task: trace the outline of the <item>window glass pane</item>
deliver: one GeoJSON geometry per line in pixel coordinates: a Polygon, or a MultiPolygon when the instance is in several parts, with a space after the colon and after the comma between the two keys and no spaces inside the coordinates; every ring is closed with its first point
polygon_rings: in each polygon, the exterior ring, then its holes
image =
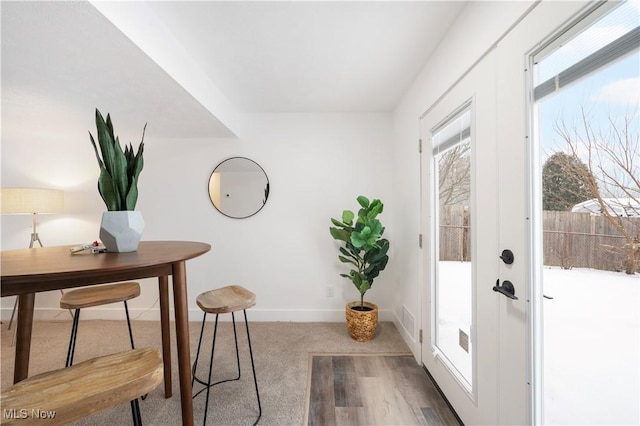
{"type": "Polygon", "coordinates": [[[434,235],[438,235],[438,243],[435,251],[436,278],[435,345],[449,367],[465,387],[470,391],[472,382],[472,280],[470,195],[471,191],[471,165],[470,108],[465,111],[437,131],[433,136],[434,152],[434,169],[438,172],[434,190],[438,230],[434,230],[434,235]]]}
{"type": "Polygon", "coordinates": [[[586,28],[575,37],[564,43],[538,63],[536,69],[536,84],[546,81],[603,47],[640,25],[640,1],[626,1],[592,25],[586,28]]]}
{"type": "MultiPolygon", "coordinates": [[[[541,283],[545,295],[554,298],[543,300],[543,423],[548,424],[640,424],[640,314],[638,309],[640,298],[640,249],[637,244],[640,239],[640,149],[639,136],[640,52],[636,50],[624,58],[614,61],[563,89],[551,94],[535,104],[537,126],[536,133],[540,162],[537,172],[541,190],[540,196],[542,211],[534,212],[541,217],[542,247],[536,248],[540,259],[541,283]]],[[[627,2],[583,32],[594,34],[592,38],[580,41],[579,46],[609,42],[613,35],[620,35],[633,19],[638,26],[637,3],[627,2]]],[[[557,68],[557,58],[552,55],[540,62],[539,69],[557,68]]],[[[570,66],[570,57],[564,60],[570,66]]]]}

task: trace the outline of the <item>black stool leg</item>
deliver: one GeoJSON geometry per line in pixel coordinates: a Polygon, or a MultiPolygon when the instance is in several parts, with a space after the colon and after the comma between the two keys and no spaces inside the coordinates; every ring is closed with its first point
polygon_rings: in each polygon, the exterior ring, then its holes
{"type": "Polygon", "coordinates": [[[213,338],[211,354],[210,358],[210,362],[208,378],[206,389],[206,393],[205,410],[204,414],[203,425],[206,425],[206,421],[208,409],[209,398],[211,385],[212,365],[213,363],[215,346],[217,330],[219,314],[216,314],[216,318],[215,322],[213,338]]]}
{"type": "MultiPolygon", "coordinates": [[[[203,319],[203,323],[201,330],[199,342],[195,360],[192,369],[192,389],[196,381],[204,386],[211,387],[220,384],[232,381],[236,381],[240,379],[241,375],[241,369],[239,355],[239,350],[238,343],[237,332],[234,313],[232,312],[233,327],[234,333],[234,339],[236,351],[237,365],[237,376],[233,378],[220,380],[212,384],[209,379],[209,381],[205,381],[197,377],[196,373],[199,356],[203,334],[206,315],[203,319]]],[[[193,395],[193,399],[202,393],[206,388],[203,388],[193,395]]],[[[215,338],[215,332],[214,335],[215,338]]]]}
{"type": "MultiPolygon", "coordinates": [[[[132,331],[131,323],[130,318],[127,301],[125,299],[124,303],[125,311],[129,334],[131,347],[133,349],[135,349],[135,346],[132,331]]],[[[146,394],[141,396],[141,399],[144,400],[147,398],[148,394],[146,394]]]]}
{"type": "Polygon", "coordinates": [[[239,356],[238,341],[236,327],[235,317],[234,312],[231,312],[232,316],[232,320],[234,333],[235,345],[237,361],[238,377],[234,379],[225,380],[230,381],[239,380],[241,376],[240,360],[239,356]]]}
{"type": "Polygon", "coordinates": [[[258,389],[257,376],[256,378],[255,366],[253,356],[252,347],[249,330],[248,321],[247,317],[246,310],[243,310],[244,314],[247,336],[249,349],[252,368],[253,374],[256,393],[258,403],[259,411],[259,415],[254,424],[255,426],[261,417],[261,403],[258,389]]]}
{"type": "Polygon", "coordinates": [[[124,303],[126,316],[131,346],[132,349],[135,349],[134,341],[133,337],[131,324],[127,301],[125,299],[124,303]]]}
{"type": "Polygon", "coordinates": [[[192,369],[192,388],[193,388],[195,380],[196,380],[196,369],[199,357],[200,350],[203,336],[204,328],[207,314],[205,311],[204,313],[199,340],[197,350],[196,356],[192,369]]]}
{"type": "MultiPolygon", "coordinates": [[[[216,314],[216,318],[214,327],[209,369],[208,378],[206,382],[196,377],[196,370],[203,337],[206,315],[204,314],[196,356],[192,369],[192,387],[196,381],[205,386],[193,395],[193,399],[206,390],[206,397],[203,423],[205,426],[208,413],[208,406],[210,394],[210,388],[217,384],[239,380],[241,376],[241,369],[236,325],[234,312],[231,311],[234,334],[238,373],[237,377],[232,379],[227,379],[212,383],[212,369],[216,342],[219,314],[216,314]]],[[[251,341],[246,310],[243,309],[251,362],[254,381],[259,411],[258,419],[252,424],[256,425],[260,419],[262,412],[254,361],[251,341]]]]}
{"type": "Polygon", "coordinates": [[[142,426],[142,422],[139,403],[137,398],[134,400],[130,401],[130,402],[132,413],[133,422],[134,426],[142,426]]]}
{"type": "Polygon", "coordinates": [[[78,325],[79,323],[80,309],[76,309],[73,319],[70,339],[67,357],[65,364],[65,368],[71,366],[73,362],[73,358],[74,354],[77,335],[78,325]]]}

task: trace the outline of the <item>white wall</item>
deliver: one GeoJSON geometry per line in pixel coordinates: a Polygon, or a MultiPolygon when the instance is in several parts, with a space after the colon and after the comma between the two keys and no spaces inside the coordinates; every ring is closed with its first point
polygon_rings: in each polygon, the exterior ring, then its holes
{"type": "MultiPolygon", "coordinates": [[[[154,122],[148,124],[145,142],[145,167],[140,177],[138,210],[142,211],[146,224],[143,240],[190,240],[211,243],[212,251],[187,263],[191,320],[201,317],[194,298],[201,292],[224,284],[239,283],[257,293],[258,302],[252,313],[253,320],[284,321],[343,321],[345,302],[358,299],[359,294],[350,282],[338,275],[344,269],[337,259],[337,243],[329,236],[330,217],[339,217],[344,208],[357,209],[356,196],[361,194],[387,201],[392,197],[391,114],[367,114],[282,114],[242,116],[243,138],[225,140],[163,139],[152,131],[154,122]],[[208,181],[213,168],[223,160],[233,156],[245,156],[259,163],[267,173],[271,186],[269,201],[257,215],[241,220],[225,217],[212,206],[208,193],[208,181]],[[335,298],[325,297],[328,285],[335,287],[335,298]]],[[[3,111],[2,148],[2,186],[42,186],[60,188],[65,191],[65,214],[40,217],[38,231],[45,246],[85,243],[97,239],[103,205],[96,188],[98,168],[86,131],[93,130],[93,111],[87,111],[87,120],[66,125],[63,132],[57,121],[30,127],[13,127],[8,117],[18,113],[5,107],[3,111]]],[[[29,216],[2,216],[2,250],[24,248],[28,245],[31,223],[29,216]]],[[[390,264],[367,294],[367,299],[380,305],[382,320],[391,320],[394,265],[390,264]]],[[[157,319],[157,287],[154,280],[143,280],[142,295],[130,303],[134,318],[157,319]]],[[[58,309],[59,293],[46,293],[36,297],[36,318],[65,318],[68,314],[58,309]]],[[[114,114],[114,128],[122,141],[138,141],[143,123],[130,123],[114,114]],[[123,133],[118,128],[134,129],[131,134],[123,133]]],[[[121,306],[94,308],[86,317],[121,318],[121,306]]],[[[2,318],[9,318],[14,298],[2,298],[2,318]]],[[[391,222],[392,212],[389,207],[381,216],[384,224],[391,222]]],[[[393,228],[388,226],[388,237],[394,242],[393,228]]]]}
{"type": "Polygon", "coordinates": [[[421,232],[420,156],[417,143],[420,138],[419,117],[441,97],[500,37],[533,2],[527,1],[515,2],[471,2],[466,6],[399,104],[393,115],[394,142],[393,161],[394,206],[402,206],[402,214],[396,215],[393,223],[395,251],[396,258],[402,258],[402,268],[396,268],[397,291],[394,306],[395,315],[401,323],[403,306],[416,318],[414,332],[410,333],[398,324],[398,328],[418,359],[420,352],[418,337],[420,327],[423,273],[422,268],[421,251],[418,245],[418,236],[421,232]]]}
{"type": "MultiPolygon", "coordinates": [[[[212,252],[187,263],[192,312],[197,314],[193,300],[200,291],[229,282],[240,282],[255,290],[259,297],[255,315],[271,320],[342,320],[343,302],[357,298],[356,290],[338,275],[341,266],[336,259],[336,244],[328,235],[329,217],[339,215],[344,208],[355,208],[355,197],[360,194],[381,198],[387,207],[382,216],[391,244],[391,262],[366,297],[391,311],[401,330],[402,306],[414,317],[415,328],[404,335],[417,356],[420,349],[416,339],[420,324],[422,265],[418,243],[420,228],[420,157],[418,153],[419,118],[517,19],[530,5],[530,1],[510,2],[469,2],[392,114],[350,114],[318,115],[296,114],[241,115],[242,138],[238,140],[164,140],[153,131],[153,123],[148,123],[144,171],[141,176],[139,210],[143,211],[147,226],[143,238],[205,241],[213,244],[212,252]],[[246,156],[260,163],[270,178],[271,192],[267,206],[255,216],[240,221],[224,217],[213,208],[206,192],[211,170],[223,159],[233,156],[246,156]],[[335,285],[336,298],[325,298],[326,285],[335,285]]],[[[95,240],[103,207],[95,186],[97,169],[86,131],[94,129],[92,110],[82,121],[53,104],[54,120],[34,126],[11,126],[24,111],[2,108],[2,186],[49,186],[65,189],[66,214],[40,218],[39,231],[45,245],[73,244],[95,240]],[[65,131],[59,131],[59,123],[65,123],[65,131]]],[[[2,250],[26,247],[29,241],[30,219],[24,216],[2,216],[2,250]]],[[[157,311],[155,285],[151,282],[131,305],[139,313],[151,309],[143,318],[154,318],[157,311]]],[[[132,123],[114,113],[116,130],[122,141],[138,141],[142,123],[132,123]],[[118,129],[134,129],[129,133],[121,133],[118,129]]],[[[58,316],[57,295],[39,296],[36,303],[38,317],[58,316]]],[[[2,318],[6,318],[13,300],[2,300],[2,318]]]]}

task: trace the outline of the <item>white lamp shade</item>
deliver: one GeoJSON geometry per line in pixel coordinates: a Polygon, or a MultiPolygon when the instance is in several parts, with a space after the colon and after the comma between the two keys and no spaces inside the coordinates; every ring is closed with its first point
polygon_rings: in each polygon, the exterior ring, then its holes
{"type": "Polygon", "coordinates": [[[62,190],[38,188],[0,188],[1,198],[1,210],[2,214],[22,214],[37,213],[41,214],[54,213],[63,213],[63,194],[62,190]]]}

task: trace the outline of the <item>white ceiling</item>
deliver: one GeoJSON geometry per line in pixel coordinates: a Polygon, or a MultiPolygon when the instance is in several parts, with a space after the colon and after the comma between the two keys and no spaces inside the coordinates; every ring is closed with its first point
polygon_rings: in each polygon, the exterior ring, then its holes
{"type": "Polygon", "coordinates": [[[389,1],[324,2],[296,1],[200,1],[114,2],[93,4],[86,2],[3,2],[1,6],[2,20],[2,106],[15,120],[28,111],[30,115],[24,122],[33,122],[33,113],[58,115],[91,114],[95,107],[126,117],[135,123],[156,122],[155,132],[170,137],[195,137],[228,136],[233,128],[213,105],[210,94],[218,89],[228,108],[236,112],[345,112],[392,111],[464,5],[464,2],[436,1],[409,2],[389,1]],[[201,85],[189,80],[197,70],[201,85]],[[109,8],[114,13],[105,13],[102,6],[109,8]]]}

